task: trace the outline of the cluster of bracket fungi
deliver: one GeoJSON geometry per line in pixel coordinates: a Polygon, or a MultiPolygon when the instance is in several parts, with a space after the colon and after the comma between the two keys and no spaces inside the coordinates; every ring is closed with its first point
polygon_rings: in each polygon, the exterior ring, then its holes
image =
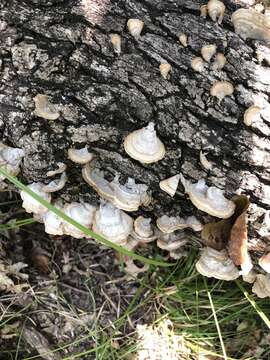
{"type": "MultiPolygon", "coordinates": [[[[156,220],[156,225],[152,224],[152,219],[139,216],[135,220],[125,212],[137,211],[139,207],[148,205],[151,201],[151,197],[145,184],[136,184],[134,179],[129,178],[126,184],[122,185],[117,175],[111,182],[104,178],[104,174],[95,164],[94,156],[86,147],[81,149],[70,148],[67,155],[70,160],[82,166],[82,177],[101,197],[99,208],[83,202],[65,203],[59,198],[53,204],[67,215],[96,233],[130,250],[140,245],[156,241],[158,247],[168,252],[171,258],[178,259],[185,255],[184,246],[189,242],[184,229],[188,228],[195,232],[201,232],[203,239],[218,238],[216,229],[224,228],[228,233],[229,242],[220,246],[218,242],[213,246],[207,242],[196,264],[197,271],[205,276],[225,280],[233,280],[242,275],[245,281],[253,283],[253,291],[260,297],[270,296],[270,253],[262,256],[257,264],[265,271],[266,275],[255,273],[247,248],[247,228],[246,223],[247,199],[244,206],[239,205],[239,199],[227,199],[219,188],[207,186],[205,180],[201,179],[195,184],[185,179],[181,173],[160,181],[159,187],[173,198],[180,181],[190,200],[196,208],[214,217],[221,219],[217,222],[203,225],[194,215],[186,218],[162,216],[156,220]]],[[[125,151],[130,157],[143,164],[148,164],[163,160],[166,150],[156,133],[154,123],[150,121],[148,125],[129,134],[123,141],[125,151]]],[[[78,238],[85,237],[84,233],[57,216],[26,193],[21,191],[23,206],[27,212],[33,213],[37,220],[44,223],[46,232],[53,235],[68,235],[78,238]]],[[[270,20],[265,15],[249,9],[239,9],[231,16],[236,33],[245,38],[270,40],[270,20]]],[[[47,173],[48,178],[60,174],[59,178],[46,185],[39,182],[30,184],[28,187],[48,202],[52,201],[51,193],[56,192],[63,188],[67,180],[65,163],[58,163],[58,169],[47,173]]],[[[201,50],[201,55],[191,60],[191,67],[197,72],[203,72],[206,63],[212,62],[212,70],[221,70],[226,64],[226,59],[223,53],[217,53],[217,45],[205,44],[201,50]]],[[[13,175],[17,175],[24,155],[22,150],[0,144],[0,165],[13,175]]],[[[39,94],[34,98],[35,108],[34,114],[48,120],[56,120],[60,115],[56,106],[50,103],[46,95],[39,94]]],[[[225,12],[225,5],[220,0],[211,0],[201,8],[201,16],[208,16],[214,21],[221,25],[225,12]]],[[[233,84],[224,81],[214,83],[209,93],[220,101],[225,97],[233,94],[233,84]]],[[[127,28],[136,41],[139,41],[145,23],[138,19],[128,19],[127,28]]],[[[260,108],[255,105],[246,110],[243,121],[246,126],[250,126],[260,115],[260,108]]],[[[117,55],[121,55],[121,38],[119,34],[109,34],[110,40],[117,55]]],[[[139,269],[130,258],[126,263],[126,270],[134,275],[147,269],[147,265],[139,269]]],[[[168,80],[172,67],[167,63],[161,63],[159,69],[163,78],[168,80]]],[[[201,165],[207,170],[211,169],[212,165],[201,150],[200,155],[201,165]]],[[[181,32],[178,39],[182,46],[188,47],[188,37],[181,32]]],[[[3,185],[4,177],[0,177],[0,184],[3,185]]],[[[268,213],[268,221],[270,224],[270,217],[268,213]]]]}

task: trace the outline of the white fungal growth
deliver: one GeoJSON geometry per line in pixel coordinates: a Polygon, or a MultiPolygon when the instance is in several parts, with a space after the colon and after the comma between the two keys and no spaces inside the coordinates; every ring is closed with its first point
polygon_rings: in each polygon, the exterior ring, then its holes
{"type": "Polygon", "coordinates": [[[128,211],[137,211],[142,204],[148,188],[148,186],[141,184],[136,184],[134,179],[128,178],[126,185],[121,185],[118,180],[118,177],[110,184],[114,189],[114,197],[113,202],[115,206],[123,210],[128,211]]]}
{"type": "Polygon", "coordinates": [[[127,23],[127,26],[130,33],[137,41],[139,38],[141,33],[144,26],[144,22],[138,19],[129,19],[127,23]]]}
{"type": "Polygon", "coordinates": [[[261,120],[261,115],[260,117],[261,109],[261,108],[253,105],[246,110],[244,114],[244,124],[247,126],[251,126],[257,122],[261,120]]]}
{"type": "Polygon", "coordinates": [[[170,256],[174,259],[179,259],[184,256],[186,255],[186,253],[183,248],[188,242],[188,240],[186,236],[184,231],[180,232],[167,234],[160,234],[159,238],[157,240],[157,245],[160,249],[168,251],[170,256]]]}
{"type": "MultiPolygon", "coordinates": [[[[93,223],[94,216],[96,209],[92,205],[85,203],[81,203],[73,202],[73,203],[65,205],[63,210],[65,214],[82,225],[90,229],[93,223]]],[[[82,231],[78,229],[74,226],[67,222],[64,222],[63,226],[64,230],[64,233],[71,236],[75,238],[82,238],[86,236],[82,231]]]]}
{"type": "Polygon", "coordinates": [[[44,215],[43,213],[42,220],[43,221],[45,228],[45,232],[52,235],[64,235],[63,222],[56,214],[50,211],[47,211],[44,215]]]}
{"type": "Polygon", "coordinates": [[[118,55],[122,54],[121,53],[121,39],[120,35],[116,34],[110,34],[110,39],[114,49],[114,52],[118,55]]]}
{"type": "Polygon", "coordinates": [[[218,81],[214,83],[211,88],[210,91],[211,96],[217,97],[219,101],[222,101],[224,97],[232,95],[234,91],[233,85],[230,82],[226,81],[218,81]]]}
{"type": "Polygon", "coordinates": [[[193,216],[191,216],[186,219],[184,219],[178,216],[174,217],[168,217],[167,215],[163,215],[163,216],[158,218],[156,224],[157,222],[157,227],[164,233],[171,233],[176,231],[177,230],[181,230],[189,227],[193,229],[195,231],[201,231],[202,229],[202,224],[193,216]]]}
{"type": "Polygon", "coordinates": [[[256,276],[256,280],[252,288],[252,292],[256,294],[259,298],[263,298],[270,297],[270,275],[265,275],[259,274],[256,276]]]}
{"type": "Polygon", "coordinates": [[[147,243],[151,242],[157,238],[157,236],[151,224],[151,219],[149,218],[145,218],[142,216],[140,216],[135,219],[134,224],[134,230],[132,234],[132,237],[136,239],[139,243],[147,243]]]}
{"type": "Polygon", "coordinates": [[[207,16],[208,11],[207,9],[207,5],[202,5],[200,8],[200,15],[202,18],[206,18],[207,16]]]}
{"type": "Polygon", "coordinates": [[[160,181],[159,185],[161,189],[167,193],[172,197],[175,195],[179,182],[180,178],[180,175],[178,174],[166,179],[160,181]]]}
{"type": "Polygon", "coordinates": [[[169,73],[170,73],[172,68],[170,64],[166,63],[162,63],[161,65],[160,63],[159,69],[162,76],[166,81],[169,77],[169,73]]]}
{"type": "Polygon", "coordinates": [[[47,177],[51,177],[55,175],[63,173],[66,169],[67,168],[66,164],[59,162],[57,164],[58,168],[55,170],[48,171],[46,174],[47,177]]]}
{"type": "Polygon", "coordinates": [[[186,34],[182,33],[181,33],[178,38],[179,38],[179,42],[185,47],[189,46],[188,45],[188,38],[186,34]]]}
{"type": "Polygon", "coordinates": [[[211,170],[213,166],[212,163],[208,161],[205,154],[201,151],[200,152],[200,162],[203,168],[207,170],[211,170]]]}
{"type": "Polygon", "coordinates": [[[229,281],[234,280],[240,276],[239,271],[228,256],[226,250],[218,251],[213,249],[209,247],[205,247],[202,252],[200,258],[196,264],[196,268],[199,273],[207,277],[213,277],[217,279],[229,281]]]}
{"type": "Polygon", "coordinates": [[[208,45],[204,45],[201,49],[201,54],[204,60],[208,62],[209,62],[216,53],[217,48],[216,45],[212,44],[208,45]]]}
{"type": "Polygon", "coordinates": [[[133,229],[133,219],[122,211],[109,203],[101,203],[99,210],[96,211],[93,226],[93,231],[109,240],[118,244],[123,245],[127,243],[128,236],[130,235],[133,229]]]}
{"type": "MultiPolygon", "coordinates": [[[[25,210],[30,213],[33,213],[40,216],[48,211],[46,207],[45,207],[32,197],[25,192],[21,190],[20,194],[23,201],[22,205],[25,210]]],[[[45,200],[49,202],[51,201],[51,196],[50,194],[43,191],[43,188],[44,184],[37,182],[38,183],[33,183],[29,185],[28,184],[28,188],[45,200]]]]}
{"type": "Polygon", "coordinates": [[[254,39],[268,41],[270,40],[270,18],[258,12],[251,9],[242,9],[244,8],[238,10],[232,14],[232,20],[236,33],[240,35],[244,39],[249,38],[254,39]]]}
{"type": "Polygon", "coordinates": [[[244,275],[242,275],[243,281],[250,283],[254,283],[256,279],[257,274],[256,273],[254,270],[251,270],[248,274],[244,275]]]}
{"type": "Polygon", "coordinates": [[[216,22],[217,20],[218,24],[221,24],[225,13],[226,8],[223,2],[219,0],[210,0],[207,5],[207,7],[208,13],[211,19],[216,22]]]}
{"type": "Polygon", "coordinates": [[[258,262],[262,269],[268,273],[270,273],[270,252],[266,254],[261,257],[260,257],[258,262]]]}
{"type": "Polygon", "coordinates": [[[52,181],[48,184],[43,186],[42,190],[47,193],[50,193],[58,191],[64,188],[65,185],[67,180],[67,177],[65,172],[63,172],[61,176],[58,180],[54,180],[52,181]]]}
{"type": "Polygon", "coordinates": [[[224,65],[225,67],[226,62],[226,58],[223,53],[217,53],[215,57],[215,59],[213,65],[213,70],[219,70],[223,69],[224,65]]]}
{"type": "Polygon", "coordinates": [[[204,70],[205,64],[202,58],[200,57],[194,57],[191,61],[191,66],[194,71],[198,72],[202,72],[204,70]]]}
{"type": "Polygon", "coordinates": [[[154,123],[150,122],[147,126],[139,130],[134,131],[125,138],[124,142],[124,146],[126,153],[134,159],[139,161],[142,163],[151,163],[156,162],[162,159],[165,155],[165,148],[163,144],[157,136],[154,127],[154,123]]]}
{"type": "MultiPolygon", "coordinates": [[[[20,165],[22,160],[24,156],[25,155],[23,150],[18,148],[14,148],[7,146],[2,143],[0,143],[0,166],[4,168],[10,175],[17,176],[20,171],[20,165]]],[[[2,175],[0,175],[0,181],[4,180],[6,178],[2,175]]]]}
{"type": "Polygon", "coordinates": [[[185,191],[189,196],[192,203],[199,209],[213,216],[220,218],[228,218],[234,214],[235,208],[235,203],[225,198],[223,194],[223,191],[213,186],[209,187],[206,184],[204,179],[200,179],[197,183],[193,184],[186,180],[181,174],[181,181],[185,189],[185,191]]]}
{"type": "Polygon", "coordinates": [[[34,113],[36,116],[41,117],[47,120],[56,120],[60,115],[60,113],[56,111],[56,107],[50,103],[47,96],[46,95],[38,94],[33,99],[35,104],[35,108],[34,113]]]}
{"type": "Polygon", "coordinates": [[[78,149],[72,148],[68,149],[68,158],[74,162],[75,163],[82,164],[86,164],[93,160],[94,156],[94,154],[89,152],[87,148],[87,146],[83,147],[85,148],[78,149]]]}

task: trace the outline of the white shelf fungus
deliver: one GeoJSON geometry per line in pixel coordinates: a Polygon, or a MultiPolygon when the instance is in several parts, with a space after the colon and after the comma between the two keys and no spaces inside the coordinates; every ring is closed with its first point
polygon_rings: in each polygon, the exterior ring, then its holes
{"type": "Polygon", "coordinates": [[[256,276],[256,280],[252,288],[252,292],[256,294],[259,298],[263,298],[270,297],[270,275],[265,275],[259,274],[256,276]]]}
{"type": "Polygon", "coordinates": [[[51,181],[49,184],[43,186],[42,190],[47,193],[50,193],[58,191],[64,188],[65,185],[67,180],[67,177],[65,172],[63,172],[60,178],[56,180],[51,181]]]}
{"type": "Polygon", "coordinates": [[[140,161],[142,163],[151,163],[156,162],[162,159],[165,155],[165,148],[163,144],[159,139],[156,134],[154,127],[154,123],[150,122],[147,126],[141,129],[135,131],[130,134],[125,138],[124,142],[124,146],[125,150],[129,156],[136,160],[140,161]]]}
{"type": "Polygon", "coordinates": [[[247,126],[251,126],[257,122],[261,120],[260,111],[261,113],[261,108],[253,105],[246,110],[244,114],[244,120],[243,120],[245,125],[247,126]]]}
{"type": "Polygon", "coordinates": [[[270,18],[258,12],[251,9],[242,9],[244,8],[238,10],[232,14],[232,20],[236,33],[240,35],[244,39],[249,38],[254,39],[268,41],[270,40],[270,18]]]}
{"type": "Polygon", "coordinates": [[[234,280],[240,276],[239,271],[228,256],[226,250],[218,251],[213,249],[209,247],[205,247],[202,252],[200,258],[196,264],[196,268],[199,273],[207,277],[213,277],[217,279],[229,281],[234,280]]]}
{"type": "Polygon", "coordinates": [[[218,81],[214,83],[211,88],[210,91],[211,96],[217,97],[219,101],[222,101],[224,97],[232,95],[234,91],[233,85],[230,82],[226,81],[218,81]]]}
{"type": "Polygon", "coordinates": [[[121,185],[116,178],[111,184],[114,189],[114,197],[113,202],[115,206],[123,210],[128,211],[134,211],[138,210],[140,206],[144,204],[144,199],[146,198],[148,186],[141,184],[136,184],[134,179],[128,177],[128,181],[125,185],[121,185]]]}
{"type": "Polygon", "coordinates": [[[202,72],[204,70],[205,64],[202,58],[200,57],[194,57],[191,61],[191,66],[194,71],[198,72],[202,72]]]}
{"type": "MultiPolygon", "coordinates": [[[[31,196],[26,193],[27,192],[21,191],[20,194],[23,201],[22,205],[25,210],[30,213],[32,212],[33,213],[37,215],[41,215],[47,212],[47,208],[42,205],[31,196]]],[[[37,182],[38,183],[33,183],[29,185],[28,184],[28,188],[34,192],[45,200],[49,202],[51,201],[51,196],[50,194],[43,191],[43,188],[44,184],[37,182]]]]}
{"type": "Polygon", "coordinates": [[[207,170],[211,170],[213,166],[212,163],[208,161],[205,154],[201,151],[200,152],[200,162],[203,168],[207,170]]]}
{"type": "Polygon", "coordinates": [[[72,148],[68,149],[68,158],[74,162],[75,163],[82,164],[86,164],[93,160],[94,156],[94,154],[89,152],[87,148],[87,146],[83,147],[85,148],[78,149],[72,148]]]}
{"type": "Polygon", "coordinates": [[[182,33],[181,33],[178,38],[179,38],[179,42],[185,47],[189,46],[188,45],[188,38],[186,34],[182,33]]]}
{"type": "Polygon", "coordinates": [[[41,117],[47,120],[56,120],[60,115],[60,114],[56,109],[55,105],[52,105],[49,101],[47,96],[46,95],[38,94],[33,99],[35,104],[35,108],[34,113],[36,116],[41,117]]]}
{"type": "MultiPolygon", "coordinates": [[[[73,203],[65,205],[63,210],[65,214],[82,225],[90,229],[93,223],[93,220],[96,209],[92,205],[85,203],[81,203],[73,202],[73,203]]],[[[65,221],[63,225],[64,231],[64,233],[71,236],[75,238],[79,238],[86,237],[86,235],[80,230],[75,227],[69,223],[65,221]]]]}
{"type": "Polygon", "coordinates": [[[133,229],[133,219],[122,211],[109,203],[101,203],[100,208],[96,211],[93,226],[93,231],[109,240],[118,244],[122,245],[126,244],[128,237],[131,233],[133,229]]]}
{"type": "Polygon", "coordinates": [[[161,189],[167,193],[172,197],[175,195],[179,182],[180,178],[180,175],[178,174],[166,179],[160,181],[159,185],[161,189]]]}
{"type": "Polygon", "coordinates": [[[213,70],[219,70],[223,69],[223,68],[225,65],[227,60],[226,59],[226,58],[223,53],[217,53],[215,57],[215,59],[213,63],[213,70]]]}
{"type": "MultiPolygon", "coordinates": [[[[0,143],[0,166],[1,166],[10,174],[14,176],[18,175],[20,171],[20,165],[22,160],[24,156],[24,152],[23,150],[18,148],[14,148],[7,146],[2,143],[0,143]]],[[[5,179],[4,175],[0,175],[0,181],[5,179]]]]}
{"type": "Polygon", "coordinates": [[[270,273],[270,252],[266,254],[261,257],[260,258],[258,262],[262,269],[268,273],[270,273]]]}
{"type": "Polygon", "coordinates": [[[216,22],[217,20],[218,24],[221,24],[225,13],[226,8],[223,2],[218,0],[211,0],[207,3],[207,7],[208,13],[211,19],[216,22]]]}
{"type": "Polygon", "coordinates": [[[139,38],[141,33],[144,26],[144,22],[138,19],[129,19],[127,23],[127,26],[130,33],[137,41],[139,38]]]}
{"type": "Polygon", "coordinates": [[[45,228],[45,232],[52,235],[64,235],[63,222],[56,214],[50,211],[48,211],[42,216],[42,220],[44,224],[45,228]]]}
{"type": "Polygon", "coordinates": [[[55,175],[63,173],[66,169],[67,168],[66,164],[62,163],[63,162],[58,162],[57,165],[58,168],[55,170],[48,171],[46,174],[47,177],[51,177],[55,175]]]}
{"type": "Polygon", "coordinates": [[[157,227],[164,233],[171,233],[177,230],[181,230],[189,227],[193,229],[193,231],[201,231],[203,226],[202,225],[194,216],[191,216],[185,219],[178,217],[180,216],[174,217],[168,217],[167,215],[163,215],[163,216],[158,218],[156,222],[157,223],[157,227]]]}
{"type": "Polygon", "coordinates": [[[208,62],[209,62],[216,53],[217,48],[216,45],[212,44],[208,45],[204,45],[201,49],[201,54],[204,60],[208,62]]]}
{"type": "Polygon", "coordinates": [[[162,76],[166,81],[169,77],[169,73],[170,73],[172,68],[170,64],[166,63],[162,63],[161,65],[160,63],[159,69],[162,76]]]}
{"type": "Polygon", "coordinates": [[[151,242],[156,239],[157,236],[151,224],[151,219],[149,218],[145,218],[142,216],[140,216],[135,219],[134,224],[134,230],[132,234],[132,238],[133,236],[139,242],[143,243],[147,243],[151,242]]]}
{"type": "Polygon", "coordinates": [[[104,173],[98,169],[91,167],[89,163],[83,167],[82,172],[82,176],[85,181],[92,187],[95,189],[100,196],[107,200],[112,201],[114,200],[114,189],[110,182],[105,179],[104,177],[104,173]]]}
{"type": "Polygon", "coordinates": [[[200,179],[197,183],[193,184],[187,180],[181,175],[181,181],[185,189],[185,191],[189,196],[191,201],[198,209],[203,211],[211,215],[216,217],[225,219],[230,217],[234,213],[235,207],[235,203],[225,198],[223,194],[223,191],[213,186],[209,187],[206,184],[204,179],[200,179]]]}
{"type": "Polygon", "coordinates": [[[114,52],[118,55],[122,54],[121,53],[121,39],[120,35],[116,34],[110,34],[110,39],[114,49],[114,52]]]}
{"type": "Polygon", "coordinates": [[[157,240],[157,245],[160,249],[165,250],[169,252],[169,256],[174,259],[179,259],[184,256],[186,256],[186,250],[185,252],[184,247],[188,242],[188,240],[186,236],[184,231],[180,232],[167,234],[160,234],[159,238],[157,240]]]}

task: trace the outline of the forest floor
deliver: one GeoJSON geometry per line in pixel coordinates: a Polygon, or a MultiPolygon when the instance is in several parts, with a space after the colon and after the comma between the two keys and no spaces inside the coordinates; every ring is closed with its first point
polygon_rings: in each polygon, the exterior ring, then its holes
{"type": "MultiPolygon", "coordinates": [[[[270,353],[270,323],[266,316],[270,309],[269,300],[253,298],[250,285],[241,281],[225,282],[204,278],[196,272],[195,265],[197,250],[191,251],[186,259],[176,262],[173,267],[165,269],[152,267],[146,272],[133,279],[122,271],[122,266],[114,251],[88,240],[50,236],[45,233],[42,225],[32,221],[30,216],[21,209],[21,202],[15,193],[2,193],[0,219],[0,332],[0,360],[65,359],[136,359],[140,360],[199,359],[270,359],[270,353]],[[139,350],[145,346],[149,349],[147,353],[139,350]]],[[[151,256],[156,259],[163,259],[167,255],[151,245],[151,256]]],[[[149,255],[149,249],[142,249],[140,253],[149,255]]]]}

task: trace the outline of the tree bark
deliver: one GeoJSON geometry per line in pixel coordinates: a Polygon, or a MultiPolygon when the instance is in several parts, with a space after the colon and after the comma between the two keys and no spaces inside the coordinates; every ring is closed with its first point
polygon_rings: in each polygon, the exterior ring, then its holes
{"type": "Polygon", "coordinates": [[[67,149],[72,146],[82,147],[86,144],[97,155],[98,163],[105,171],[109,179],[118,171],[122,180],[131,177],[148,185],[153,193],[153,205],[138,212],[155,218],[164,214],[184,216],[194,214],[207,222],[210,218],[195,208],[185,195],[181,184],[176,196],[171,198],[159,189],[159,181],[180,172],[193,182],[206,177],[208,185],[214,185],[223,189],[228,197],[240,192],[249,195],[251,201],[249,229],[249,249],[259,253],[270,250],[269,240],[258,235],[257,231],[270,204],[270,106],[267,101],[270,93],[270,50],[265,43],[253,40],[243,41],[233,30],[231,15],[239,6],[232,1],[226,1],[226,15],[221,25],[200,17],[200,7],[205,2],[193,0],[2,0],[0,6],[1,12],[0,35],[1,67],[0,120],[0,136],[5,143],[26,150],[21,175],[25,183],[36,181],[48,182],[47,171],[57,168],[57,161],[68,164],[68,183],[62,191],[53,195],[69,201],[82,199],[96,204],[99,196],[82,180],[80,167],[67,160],[67,149]],[[151,120],[155,123],[158,135],[166,145],[166,157],[155,164],[143,165],[129,157],[124,151],[123,138],[132,131],[147,125],[151,120]],[[214,72],[209,64],[202,74],[192,71],[190,64],[192,58],[199,55],[203,44],[216,44],[219,52],[223,52],[228,60],[225,68],[214,72]],[[33,99],[38,93],[48,95],[51,103],[56,104],[62,115],[56,121],[48,121],[33,115],[34,105],[33,99]],[[210,86],[217,80],[228,80],[234,85],[234,93],[220,102],[209,94],[210,86]],[[248,128],[243,122],[243,112],[255,102],[269,110],[264,112],[262,121],[248,128]],[[128,33],[126,25],[128,18],[140,18],[145,24],[141,38],[137,41],[128,33]],[[109,37],[109,33],[119,33],[122,38],[122,51],[119,57],[114,53],[109,37]],[[160,62],[168,62],[173,66],[170,80],[163,79],[158,71],[160,62]],[[207,172],[202,167],[199,161],[200,149],[208,153],[208,158],[213,164],[213,169],[207,172]],[[181,46],[177,38],[181,32],[188,35],[188,47],[181,46]]]}

